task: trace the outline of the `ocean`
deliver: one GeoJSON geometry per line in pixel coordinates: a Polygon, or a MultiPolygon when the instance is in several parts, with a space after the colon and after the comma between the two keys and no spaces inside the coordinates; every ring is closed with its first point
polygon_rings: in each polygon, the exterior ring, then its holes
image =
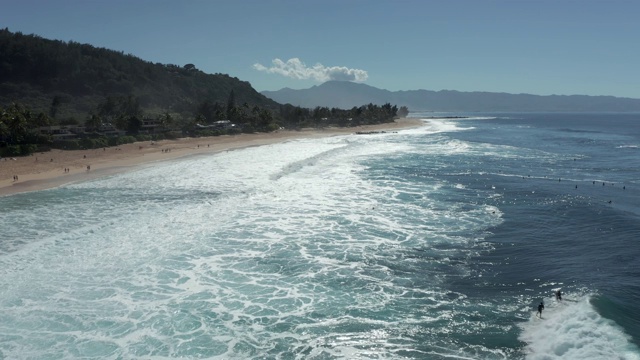
{"type": "Polygon", "coordinates": [[[640,114],[458,114],[412,113],[425,121],[423,127],[375,134],[306,139],[145,165],[128,172],[47,190],[0,197],[0,359],[640,359],[640,114]],[[545,302],[541,319],[535,315],[538,303],[545,302]],[[559,288],[563,294],[561,302],[553,296],[559,288]]]}

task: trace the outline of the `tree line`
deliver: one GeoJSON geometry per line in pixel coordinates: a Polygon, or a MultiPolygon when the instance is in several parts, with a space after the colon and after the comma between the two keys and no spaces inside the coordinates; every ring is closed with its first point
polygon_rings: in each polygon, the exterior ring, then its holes
{"type": "Polygon", "coordinates": [[[62,122],[44,112],[34,112],[25,105],[16,101],[5,107],[0,107],[0,156],[15,156],[28,155],[37,151],[46,151],[52,148],[71,149],[84,149],[118,145],[136,141],[171,139],[184,136],[211,136],[242,133],[269,132],[284,128],[289,129],[335,127],[347,127],[392,122],[399,114],[404,114],[406,108],[399,109],[394,105],[389,104],[379,105],[370,104],[346,110],[337,108],[319,107],[312,109],[298,107],[288,104],[282,105],[275,111],[246,103],[235,105],[234,94],[232,90],[225,105],[216,102],[206,101],[198,105],[194,116],[187,118],[169,111],[153,114],[145,113],[139,105],[139,100],[133,96],[123,97],[108,97],[87,115],[83,123],[75,122],[62,122]],[[40,128],[54,125],[67,125],[82,126],[83,130],[77,133],[78,139],[54,141],[53,136],[39,131],[40,128]],[[228,120],[238,127],[228,129],[203,130],[197,125],[211,125],[221,120],[228,120]],[[143,121],[153,119],[157,127],[153,134],[141,133],[143,121]],[[111,128],[125,134],[117,136],[107,136],[100,130],[106,127],[111,128]]]}

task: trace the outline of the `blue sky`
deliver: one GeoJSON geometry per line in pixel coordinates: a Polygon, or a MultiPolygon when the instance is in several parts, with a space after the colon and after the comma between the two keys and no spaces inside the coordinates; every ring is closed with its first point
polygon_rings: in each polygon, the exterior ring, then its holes
{"type": "Polygon", "coordinates": [[[277,90],[284,87],[299,89],[317,85],[328,79],[350,79],[393,91],[414,89],[507,92],[511,93],[608,95],[640,98],[640,1],[634,0],[368,0],[209,0],[0,0],[0,27],[27,34],[36,34],[49,39],[70,40],[129,53],[148,61],[181,65],[192,63],[206,73],[225,73],[251,83],[258,90],[277,90]]]}

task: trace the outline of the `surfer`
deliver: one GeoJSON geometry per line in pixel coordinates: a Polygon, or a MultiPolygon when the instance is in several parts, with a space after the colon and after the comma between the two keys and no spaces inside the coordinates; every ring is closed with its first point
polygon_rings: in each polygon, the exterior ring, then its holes
{"type": "Polygon", "coordinates": [[[562,294],[560,289],[558,289],[555,294],[556,298],[556,300],[561,301],[562,299],[562,294]]]}
{"type": "Polygon", "coordinates": [[[542,318],[542,310],[544,309],[544,305],[543,302],[540,302],[539,306],[538,304],[537,316],[540,318],[542,318]]]}

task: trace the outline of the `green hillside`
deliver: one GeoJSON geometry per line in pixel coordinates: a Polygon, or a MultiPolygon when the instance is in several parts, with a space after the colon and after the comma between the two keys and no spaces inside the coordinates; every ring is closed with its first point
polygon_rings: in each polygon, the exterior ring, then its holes
{"type": "Polygon", "coordinates": [[[108,97],[117,98],[134,97],[144,114],[153,115],[167,112],[185,117],[197,114],[199,107],[206,103],[227,105],[232,90],[237,104],[245,104],[271,110],[278,110],[279,104],[255,91],[250,84],[225,74],[206,74],[191,64],[180,66],[148,62],[131,55],[86,44],[45,39],[35,35],[25,35],[4,29],[0,33],[0,107],[18,101],[35,112],[43,112],[59,120],[71,118],[83,120],[91,113],[97,113],[101,104],[105,103],[108,97]]]}

